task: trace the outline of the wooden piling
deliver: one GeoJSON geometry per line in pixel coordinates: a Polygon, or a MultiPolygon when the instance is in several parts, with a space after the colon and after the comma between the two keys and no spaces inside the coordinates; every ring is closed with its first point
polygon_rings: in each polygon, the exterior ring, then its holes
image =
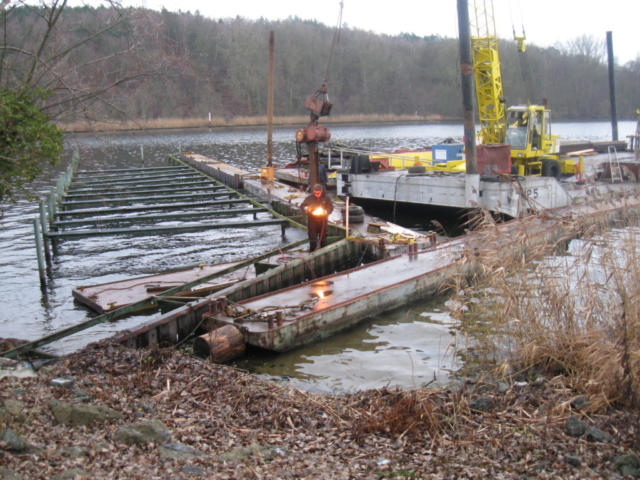
{"type": "Polygon", "coordinates": [[[48,226],[47,217],[45,210],[45,205],[42,201],[39,204],[40,221],[42,232],[42,240],[44,248],[45,259],[47,265],[51,266],[52,262],[51,252],[49,247],[49,243],[47,239],[48,230],[48,226]]]}
{"type": "Polygon", "coordinates": [[[48,216],[49,223],[51,224],[54,222],[55,218],[55,195],[53,187],[50,191],[49,195],[47,196],[48,216]]]}
{"type": "Polygon", "coordinates": [[[38,268],[41,288],[43,291],[46,287],[46,270],[44,261],[43,256],[42,241],[41,237],[40,224],[38,219],[34,218],[33,220],[35,239],[36,250],[37,254],[38,268]]]}

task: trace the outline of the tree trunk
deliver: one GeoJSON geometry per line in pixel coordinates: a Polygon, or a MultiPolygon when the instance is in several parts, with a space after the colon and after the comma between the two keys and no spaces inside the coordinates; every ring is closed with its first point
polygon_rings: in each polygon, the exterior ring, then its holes
{"type": "Polygon", "coordinates": [[[193,347],[195,355],[204,358],[209,358],[216,363],[221,363],[243,355],[245,351],[245,344],[243,335],[237,327],[229,324],[207,333],[195,339],[193,347]]]}

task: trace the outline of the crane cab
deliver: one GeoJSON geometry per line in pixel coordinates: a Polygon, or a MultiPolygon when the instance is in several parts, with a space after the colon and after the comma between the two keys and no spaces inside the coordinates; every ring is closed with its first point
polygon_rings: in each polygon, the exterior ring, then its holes
{"type": "Polygon", "coordinates": [[[529,105],[527,106],[516,106],[510,107],[507,111],[507,119],[506,142],[511,145],[512,155],[512,159],[526,158],[533,158],[558,152],[558,135],[552,135],[551,130],[550,111],[543,106],[529,105]]]}
{"type": "Polygon", "coordinates": [[[543,106],[528,105],[526,106],[514,106],[507,109],[506,135],[505,142],[511,145],[511,157],[513,168],[518,168],[518,172],[524,175],[534,175],[551,176],[559,178],[562,173],[567,173],[564,165],[558,161],[559,141],[559,136],[551,133],[550,111],[543,106]]]}

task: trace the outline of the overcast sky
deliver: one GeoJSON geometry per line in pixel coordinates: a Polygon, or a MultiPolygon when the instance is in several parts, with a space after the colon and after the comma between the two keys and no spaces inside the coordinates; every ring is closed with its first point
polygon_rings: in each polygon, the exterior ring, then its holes
{"type": "MultiPolygon", "coordinates": [[[[619,62],[623,64],[638,57],[640,53],[640,0],[608,0],[601,2],[590,2],[582,0],[494,0],[497,30],[499,38],[512,38],[512,25],[515,25],[517,33],[521,34],[523,24],[529,43],[547,47],[558,42],[563,43],[584,35],[605,40],[607,31],[613,31],[614,53],[619,62]]],[[[457,0],[344,0],[343,23],[350,27],[393,35],[405,32],[421,36],[436,35],[457,38],[457,0]]],[[[285,19],[292,15],[304,19],[314,19],[331,27],[336,26],[340,9],[340,0],[309,1],[294,0],[123,0],[123,4],[135,6],[142,5],[158,10],[163,7],[173,11],[199,11],[204,16],[214,18],[226,18],[240,16],[247,18],[285,19]]]]}

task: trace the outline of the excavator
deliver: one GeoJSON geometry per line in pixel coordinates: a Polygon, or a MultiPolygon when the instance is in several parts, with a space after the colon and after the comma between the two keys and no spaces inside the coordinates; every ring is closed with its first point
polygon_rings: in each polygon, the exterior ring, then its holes
{"type": "MultiPolygon", "coordinates": [[[[575,174],[578,170],[574,160],[559,154],[559,136],[551,134],[551,113],[547,106],[530,104],[505,108],[505,100],[503,94],[501,70],[493,6],[493,0],[471,0],[470,7],[471,46],[478,111],[481,129],[478,135],[479,143],[483,145],[509,144],[511,149],[511,173],[522,175],[535,175],[559,178],[563,174],[575,174]]],[[[513,31],[519,52],[523,54],[525,50],[525,36],[517,37],[513,31]]]]}

